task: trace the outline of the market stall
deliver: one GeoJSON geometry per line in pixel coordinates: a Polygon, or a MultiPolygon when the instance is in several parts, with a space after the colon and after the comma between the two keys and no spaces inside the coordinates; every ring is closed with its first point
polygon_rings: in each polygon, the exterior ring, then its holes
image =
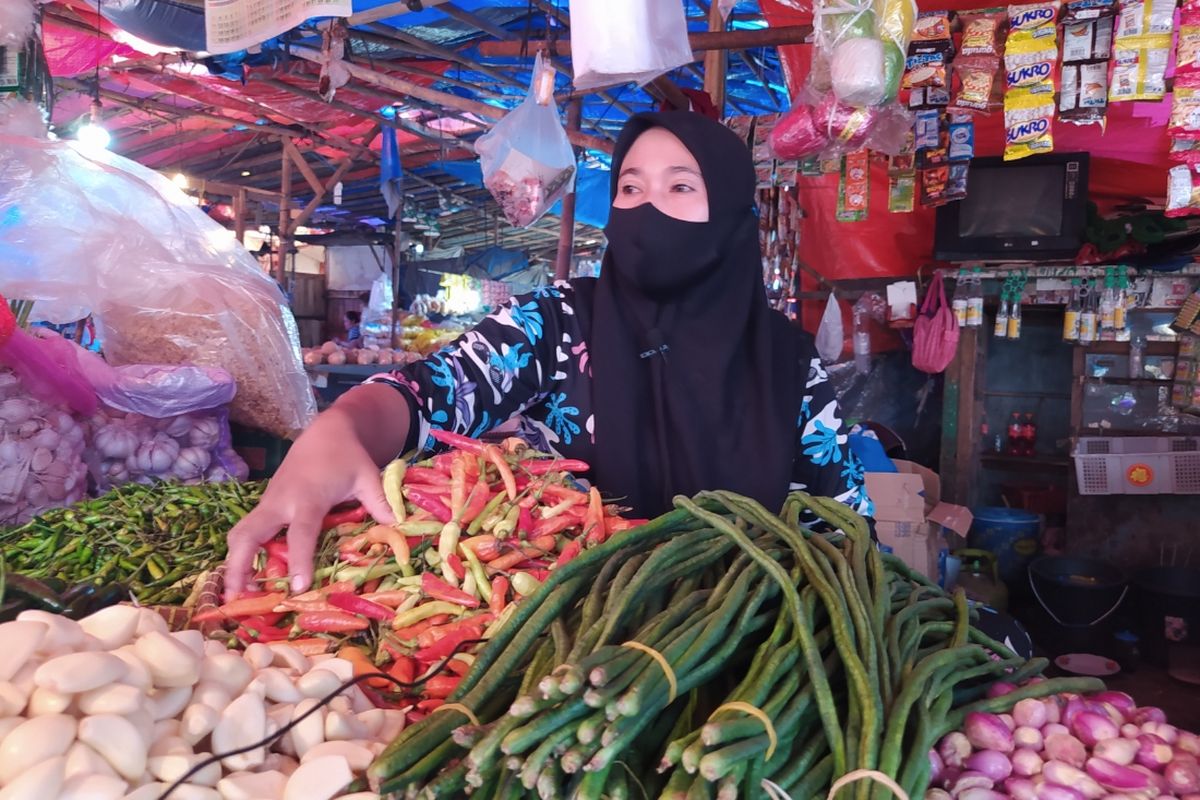
{"type": "MultiPolygon", "coordinates": [[[[1193,101],[1199,21],[1193,4],[1139,0],[1022,3],[994,10],[964,3],[645,0],[503,6],[486,0],[322,3],[285,20],[246,13],[245,5],[54,2],[0,10],[0,292],[0,440],[0,800],[378,800],[393,797],[1195,800],[1200,794],[1196,571],[1189,566],[1200,475],[1200,302],[1193,101]],[[689,360],[688,342],[591,332],[590,307],[554,279],[597,276],[613,175],[634,150],[613,144],[626,117],[655,108],[690,109],[717,121],[673,132],[719,215],[756,212],[761,276],[752,221],[737,227],[739,279],[692,334],[708,357],[689,360]],[[755,331],[779,332],[774,308],[815,334],[815,353],[758,362],[766,392],[714,421],[746,434],[721,437],[702,395],[746,399],[711,380],[697,391],[664,365],[697,374],[727,357],[739,298],[752,293],[755,331]],[[373,376],[378,404],[308,463],[310,497],[266,482],[321,409],[373,376]],[[654,397],[654,423],[621,431],[630,447],[571,456],[654,397]],[[774,459],[804,466],[768,507],[748,496],[774,459]],[[654,380],[613,371],[602,345],[636,349],[654,380]],[[719,162],[742,157],[737,137],[752,154],[754,170],[718,184],[719,162]],[[709,485],[674,491],[712,463],[741,493],[709,485]],[[412,428],[397,437],[377,410],[408,401],[412,428]],[[326,483],[340,487],[312,520],[296,512],[326,483]],[[335,459],[361,444],[363,463],[335,459]]],[[[653,235],[687,257],[705,222],[655,210],[653,235]]],[[[607,322],[658,292],[618,294],[607,322]]]]}

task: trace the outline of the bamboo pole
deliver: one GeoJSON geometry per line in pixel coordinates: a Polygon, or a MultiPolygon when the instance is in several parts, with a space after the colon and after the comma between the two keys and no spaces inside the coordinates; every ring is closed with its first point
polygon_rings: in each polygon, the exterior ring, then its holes
{"type": "MultiPolygon", "coordinates": [[[[812,32],[812,25],[792,25],[750,30],[742,30],[699,32],[690,33],[688,39],[694,52],[707,52],[713,50],[739,50],[770,46],[798,45],[808,43],[812,32]]],[[[548,42],[537,40],[524,45],[520,42],[496,41],[484,41],[477,44],[480,54],[487,57],[508,57],[519,56],[522,51],[532,53],[542,50],[566,57],[572,54],[569,40],[557,41],[552,51],[548,42]]]]}

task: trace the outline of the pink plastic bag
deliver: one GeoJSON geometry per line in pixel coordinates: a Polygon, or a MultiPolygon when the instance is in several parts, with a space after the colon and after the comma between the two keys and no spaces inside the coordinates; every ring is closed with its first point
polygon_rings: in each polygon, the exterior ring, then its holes
{"type": "Polygon", "coordinates": [[[913,357],[913,367],[929,374],[937,374],[943,372],[955,356],[960,333],[957,321],[951,307],[946,300],[943,281],[940,273],[936,273],[927,292],[914,326],[913,357]]]}

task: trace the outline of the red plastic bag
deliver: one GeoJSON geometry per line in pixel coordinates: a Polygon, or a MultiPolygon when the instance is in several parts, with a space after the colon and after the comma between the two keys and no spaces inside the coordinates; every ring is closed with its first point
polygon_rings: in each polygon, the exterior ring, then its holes
{"type": "Polygon", "coordinates": [[[929,288],[914,326],[913,357],[913,367],[931,375],[943,372],[955,356],[960,333],[957,321],[949,304],[947,303],[941,273],[936,273],[929,288]]]}

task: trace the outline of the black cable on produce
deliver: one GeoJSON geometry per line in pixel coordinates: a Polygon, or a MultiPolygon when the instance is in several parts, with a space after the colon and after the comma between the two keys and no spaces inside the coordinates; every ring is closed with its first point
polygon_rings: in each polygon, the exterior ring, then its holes
{"type": "Polygon", "coordinates": [[[319,701],[315,706],[270,735],[252,744],[221,753],[216,753],[192,766],[187,772],[170,784],[156,800],[166,800],[174,791],[187,782],[189,778],[211,765],[229,757],[250,752],[256,749],[269,747],[314,712],[325,707],[345,691],[363,681],[376,678],[383,678],[399,688],[408,689],[418,688],[434,677],[445,671],[450,661],[466,647],[486,642],[485,638],[462,640],[454,649],[437,667],[416,681],[409,683],[403,682],[384,672],[375,672],[359,675],[344,683],[319,701]]]}

